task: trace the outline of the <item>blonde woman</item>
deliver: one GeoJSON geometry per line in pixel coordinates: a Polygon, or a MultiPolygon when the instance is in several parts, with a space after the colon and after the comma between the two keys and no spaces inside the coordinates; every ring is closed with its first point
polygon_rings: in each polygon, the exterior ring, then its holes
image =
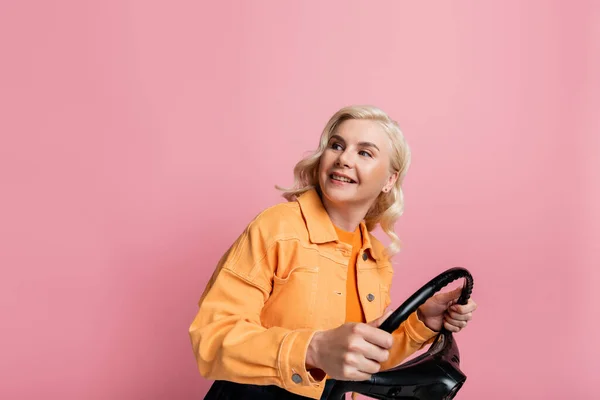
{"type": "Polygon", "coordinates": [[[329,378],[345,380],[365,380],[378,371],[393,367],[431,341],[442,327],[456,333],[466,326],[477,306],[472,299],[465,306],[456,304],[461,290],[438,293],[424,304],[391,334],[376,328],[390,313],[383,315],[389,302],[393,271],[390,259],[399,250],[399,240],[394,231],[394,224],[403,211],[402,183],[410,163],[410,152],[397,123],[381,110],[372,106],[352,106],[341,109],[333,115],[323,130],[318,148],[314,154],[300,161],[294,169],[295,185],[289,189],[279,188],[287,201],[266,209],[254,219],[221,259],[200,300],[198,313],[188,329],[201,376],[215,381],[204,399],[315,399],[324,398],[330,390],[329,378]],[[378,225],[391,238],[391,245],[386,249],[370,232],[378,225]]]}

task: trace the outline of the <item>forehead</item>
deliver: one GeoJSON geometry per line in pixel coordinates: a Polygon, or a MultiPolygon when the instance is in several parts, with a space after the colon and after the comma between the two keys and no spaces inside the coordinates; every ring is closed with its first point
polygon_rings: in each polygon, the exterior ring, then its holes
{"type": "Polygon", "coordinates": [[[391,144],[388,136],[381,124],[376,121],[370,120],[349,119],[338,125],[332,133],[341,136],[348,144],[363,142],[370,142],[374,144],[382,150],[391,148],[391,144]]]}

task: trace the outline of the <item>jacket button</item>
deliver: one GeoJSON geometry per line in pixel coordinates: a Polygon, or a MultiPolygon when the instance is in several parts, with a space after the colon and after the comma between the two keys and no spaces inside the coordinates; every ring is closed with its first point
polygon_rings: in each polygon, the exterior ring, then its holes
{"type": "Polygon", "coordinates": [[[375,298],[375,296],[371,293],[370,292],[367,296],[367,300],[370,302],[372,302],[375,298]]]}
{"type": "Polygon", "coordinates": [[[367,261],[368,257],[366,253],[363,253],[362,257],[364,261],[367,261]]]}
{"type": "Polygon", "coordinates": [[[302,382],[302,377],[298,374],[296,373],[292,375],[292,379],[294,383],[298,384],[302,382]]]}

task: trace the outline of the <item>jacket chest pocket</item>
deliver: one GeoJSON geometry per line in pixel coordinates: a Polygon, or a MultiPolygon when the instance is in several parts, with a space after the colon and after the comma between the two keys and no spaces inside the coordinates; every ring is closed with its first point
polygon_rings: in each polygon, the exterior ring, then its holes
{"type": "Polygon", "coordinates": [[[383,313],[385,309],[390,303],[390,283],[387,274],[381,270],[376,268],[373,268],[359,271],[359,292],[366,320],[368,322],[380,317],[383,313]]]}
{"type": "Polygon", "coordinates": [[[387,307],[391,304],[391,298],[390,291],[391,293],[392,280],[394,272],[391,264],[385,264],[377,269],[379,279],[379,292],[381,313],[383,313],[387,307]]]}
{"type": "Polygon", "coordinates": [[[381,302],[380,306],[381,310],[380,312],[383,314],[385,310],[391,303],[390,289],[390,285],[381,282],[380,287],[380,296],[381,302]]]}
{"type": "Polygon", "coordinates": [[[284,277],[273,276],[273,286],[271,294],[263,309],[262,316],[263,324],[268,328],[272,326],[279,326],[290,329],[310,328],[313,324],[318,287],[319,267],[315,266],[296,266],[289,270],[284,277]]]}

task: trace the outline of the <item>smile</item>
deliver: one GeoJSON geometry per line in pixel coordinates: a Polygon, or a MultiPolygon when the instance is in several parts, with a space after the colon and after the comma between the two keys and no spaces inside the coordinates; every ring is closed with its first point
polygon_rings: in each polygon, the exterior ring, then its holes
{"type": "Polygon", "coordinates": [[[357,183],[351,179],[341,176],[335,174],[331,174],[330,177],[333,181],[334,180],[347,183],[357,183]]]}

